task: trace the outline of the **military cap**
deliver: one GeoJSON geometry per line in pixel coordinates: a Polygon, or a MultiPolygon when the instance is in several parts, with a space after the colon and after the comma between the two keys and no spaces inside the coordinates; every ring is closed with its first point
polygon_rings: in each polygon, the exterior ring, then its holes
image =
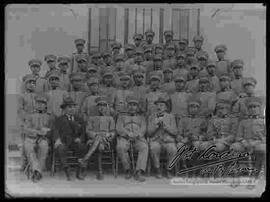
{"type": "Polygon", "coordinates": [[[231,78],[229,74],[227,73],[222,73],[224,74],[220,75],[219,79],[220,81],[223,80],[227,80],[231,81],[231,78]]]}
{"type": "Polygon", "coordinates": [[[42,65],[42,61],[38,59],[31,59],[31,61],[30,59],[28,63],[29,65],[30,66],[36,65],[41,66],[42,65]]]}
{"type": "Polygon", "coordinates": [[[152,48],[151,47],[147,47],[144,49],[144,53],[148,52],[152,52],[152,48]]]}
{"type": "Polygon", "coordinates": [[[187,57],[189,55],[190,55],[194,56],[195,54],[195,50],[192,48],[188,48],[186,52],[187,57]]]}
{"type": "Polygon", "coordinates": [[[114,49],[121,49],[122,48],[122,44],[119,42],[115,42],[111,44],[111,48],[114,49]]]}
{"type": "Polygon", "coordinates": [[[73,101],[72,97],[65,97],[63,100],[63,102],[60,106],[60,108],[64,109],[65,108],[67,107],[65,106],[74,105],[78,105],[73,101]]]}
{"type": "Polygon", "coordinates": [[[189,98],[188,101],[188,105],[195,105],[200,106],[201,105],[201,101],[195,97],[193,96],[189,98]]]}
{"type": "Polygon", "coordinates": [[[158,72],[154,72],[156,71],[150,73],[150,80],[154,79],[158,79],[160,82],[162,77],[161,74],[158,72]]]}
{"type": "Polygon", "coordinates": [[[75,39],[74,42],[76,45],[76,46],[79,45],[84,45],[86,41],[83,39],[75,39]]]}
{"type": "Polygon", "coordinates": [[[186,54],[182,52],[180,52],[176,55],[176,59],[183,58],[185,59],[186,58],[186,54]]]}
{"type": "Polygon", "coordinates": [[[199,83],[208,82],[209,82],[209,78],[207,72],[203,71],[202,70],[199,74],[199,83]]]}
{"type": "Polygon", "coordinates": [[[135,76],[140,75],[144,76],[145,72],[145,70],[143,69],[135,69],[137,70],[133,70],[132,74],[135,76]]]}
{"type": "Polygon", "coordinates": [[[79,72],[75,72],[75,73],[70,74],[70,76],[69,76],[71,81],[76,81],[74,80],[79,81],[83,80],[84,76],[80,73],[79,72]]]}
{"type": "Polygon", "coordinates": [[[191,63],[193,64],[190,65],[190,69],[195,68],[200,69],[199,64],[195,61],[191,63]]]}
{"type": "Polygon", "coordinates": [[[88,59],[86,55],[82,54],[76,56],[76,60],[77,62],[82,61],[83,61],[87,62],[87,58],[88,59]]]}
{"type": "Polygon", "coordinates": [[[109,76],[113,77],[113,71],[108,69],[106,70],[105,70],[102,76],[102,77],[109,76]]]}
{"type": "Polygon", "coordinates": [[[185,83],[186,79],[186,76],[182,74],[177,74],[174,76],[174,80],[175,82],[180,81],[184,81],[185,83]]]}
{"type": "Polygon", "coordinates": [[[209,57],[207,52],[203,51],[201,52],[199,52],[197,56],[197,57],[199,60],[202,59],[208,60],[208,56],[209,57]]]}
{"type": "Polygon", "coordinates": [[[166,66],[165,68],[164,66],[163,73],[168,72],[174,73],[173,72],[173,70],[169,67],[166,66]]]}
{"type": "Polygon", "coordinates": [[[116,56],[115,59],[116,62],[120,60],[124,61],[124,57],[126,57],[122,54],[120,54],[116,56]]]}
{"type": "Polygon", "coordinates": [[[52,71],[48,76],[48,80],[50,80],[52,78],[56,78],[60,79],[60,75],[58,71],[56,70],[57,71],[52,71]]]}
{"type": "Polygon", "coordinates": [[[24,76],[22,80],[23,80],[23,84],[24,82],[25,84],[30,81],[36,81],[36,80],[35,76],[31,74],[28,74],[24,76]]]}
{"type": "Polygon", "coordinates": [[[99,79],[96,77],[90,77],[87,81],[87,83],[88,85],[97,84],[99,83],[99,79]]]}
{"type": "Polygon", "coordinates": [[[181,38],[179,41],[179,45],[180,43],[187,44],[188,44],[188,40],[187,39],[181,38]]]}
{"type": "Polygon", "coordinates": [[[136,48],[135,50],[135,54],[143,54],[144,52],[142,48],[136,48]]]}
{"type": "Polygon", "coordinates": [[[233,103],[229,100],[225,99],[218,99],[216,102],[216,108],[227,107],[229,107],[230,108],[232,104],[233,103]]]}
{"type": "Polygon", "coordinates": [[[92,58],[101,58],[101,54],[99,52],[95,52],[92,54],[92,58]]]}
{"type": "Polygon", "coordinates": [[[145,31],[145,35],[148,36],[150,35],[154,37],[155,35],[155,33],[150,29],[149,29],[145,31]]]}
{"type": "Polygon", "coordinates": [[[65,64],[70,62],[70,58],[66,56],[60,56],[59,58],[58,56],[57,62],[60,64],[65,64]]]}
{"type": "Polygon", "coordinates": [[[175,45],[171,43],[165,47],[167,48],[165,49],[174,49],[175,51],[175,45]]]}
{"type": "Polygon", "coordinates": [[[103,58],[108,56],[112,56],[112,54],[108,51],[104,51],[101,55],[103,58]]]}
{"type": "Polygon", "coordinates": [[[56,61],[57,59],[57,57],[56,56],[51,54],[52,55],[46,55],[44,58],[45,61],[47,62],[52,61],[56,61]]]}
{"type": "Polygon", "coordinates": [[[88,64],[87,72],[88,70],[88,72],[93,71],[97,72],[98,70],[98,66],[92,63],[88,64]]]}
{"type": "Polygon", "coordinates": [[[108,104],[108,100],[107,97],[103,96],[100,96],[95,99],[96,105],[103,104],[108,104]]]}
{"type": "Polygon", "coordinates": [[[221,45],[217,45],[214,50],[216,52],[225,52],[227,49],[226,45],[220,44],[221,45]]]}
{"type": "Polygon", "coordinates": [[[164,31],[164,36],[173,36],[174,35],[173,31],[169,30],[165,30],[167,31],[164,31]]]}
{"type": "Polygon", "coordinates": [[[244,61],[241,59],[237,59],[233,61],[231,66],[233,67],[231,68],[238,67],[243,67],[244,65],[244,61]]]}
{"type": "Polygon", "coordinates": [[[162,56],[159,54],[158,54],[154,56],[153,61],[160,60],[158,61],[162,61],[162,56]]]}
{"type": "Polygon", "coordinates": [[[250,84],[251,85],[255,86],[257,84],[257,80],[255,78],[251,77],[247,77],[243,79],[243,86],[250,84]]]}
{"type": "Polygon", "coordinates": [[[136,47],[132,44],[126,44],[125,47],[126,52],[128,50],[134,50],[135,48],[136,47]]]}
{"type": "Polygon", "coordinates": [[[204,41],[204,38],[200,35],[195,35],[193,38],[194,43],[196,41],[204,41]]]}
{"type": "Polygon", "coordinates": [[[212,60],[209,60],[207,63],[207,67],[212,66],[216,67],[216,62],[212,60]]]}
{"type": "Polygon", "coordinates": [[[126,72],[124,71],[123,71],[119,72],[120,81],[121,80],[126,79],[130,79],[130,75],[126,72]]]}
{"type": "Polygon", "coordinates": [[[262,99],[258,97],[248,97],[247,99],[246,97],[245,104],[248,108],[250,105],[261,106],[262,104],[262,99]]]}
{"type": "Polygon", "coordinates": [[[126,101],[128,103],[134,103],[139,104],[139,100],[138,97],[135,96],[137,95],[131,94],[127,96],[126,101]]]}
{"type": "Polygon", "coordinates": [[[133,36],[134,41],[135,40],[138,39],[142,40],[143,39],[143,35],[141,34],[135,33],[133,36]]]}
{"type": "Polygon", "coordinates": [[[169,97],[165,94],[161,94],[154,102],[154,104],[161,103],[166,103],[164,104],[168,105],[169,97]]]}
{"type": "Polygon", "coordinates": [[[35,98],[36,102],[40,102],[47,103],[48,101],[48,96],[46,94],[42,93],[38,94],[37,94],[35,98]]]}
{"type": "Polygon", "coordinates": [[[156,44],[154,47],[155,50],[158,48],[163,50],[163,45],[161,44],[156,44]]]}

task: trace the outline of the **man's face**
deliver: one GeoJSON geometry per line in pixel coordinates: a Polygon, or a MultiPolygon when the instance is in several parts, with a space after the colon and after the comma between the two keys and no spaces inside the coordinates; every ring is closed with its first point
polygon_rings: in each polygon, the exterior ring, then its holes
{"type": "Polygon", "coordinates": [[[82,86],[82,80],[73,80],[72,83],[73,88],[76,89],[80,89],[82,86]]]}
{"type": "Polygon", "coordinates": [[[162,65],[162,61],[160,60],[154,60],[154,68],[157,69],[161,69],[162,65]]]}
{"type": "Polygon", "coordinates": [[[44,102],[39,102],[41,101],[37,102],[37,110],[40,111],[45,111],[45,110],[47,106],[48,105],[44,102]]]}
{"type": "Polygon", "coordinates": [[[162,74],[164,75],[164,80],[167,81],[171,81],[172,80],[173,74],[171,71],[166,71],[162,74]]]}
{"type": "Polygon", "coordinates": [[[221,51],[217,51],[219,52],[216,52],[217,58],[220,60],[224,59],[225,55],[225,52],[221,51]]]}
{"type": "Polygon", "coordinates": [[[97,65],[98,63],[98,57],[94,57],[91,59],[92,63],[97,65]]]}
{"type": "Polygon", "coordinates": [[[226,116],[229,112],[229,107],[227,106],[219,106],[217,110],[217,116],[222,117],[226,116]]]}
{"type": "Polygon", "coordinates": [[[165,51],[167,51],[167,55],[170,57],[173,57],[175,53],[175,50],[171,48],[170,48],[165,51]]]}
{"type": "Polygon", "coordinates": [[[159,48],[156,48],[155,50],[155,54],[158,55],[163,55],[163,49],[159,48]]]}
{"type": "Polygon", "coordinates": [[[189,114],[194,115],[198,114],[199,110],[199,105],[192,104],[188,106],[189,114]]]}
{"type": "Polygon", "coordinates": [[[248,94],[254,94],[255,88],[256,87],[250,84],[246,84],[244,87],[245,92],[248,94]]]}
{"type": "Polygon", "coordinates": [[[201,49],[203,42],[199,40],[197,41],[195,41],[194,44],[196,49],[201,49]]]}
{"type": "Polygon", "coordinates": [[[150,44],[151,44],[153,40],[153,36],[151,35],[147,35],[146,38],[146,42],[150,44]]]}
{"type": "Polygon", "coordinates": [[[190,63],[195,60],[195,56],[193,55],[187,55],[186,59],[187,63],[190,63]]]}
{"type": "Polygon", "coordinates": [[[26,85],[26,89],[32,91],[34,91],[36,87],[36,82],[34,81],[29,81],[24,85],[26,85]]]}
{"type": "Polygon", "coordinates": [[[55,68],[56,62],[57,61],[53,61],[51,60],[47,62],[48,65],[50,69],[51,69],[55,68]]]}
{"type": "Polygon", "coordinates": [[[250,104],[248,108],[249,114],[253,116],[256,115],[260,115],[261,111],[261,109],[259,105],[254,104],[250,104]]]}
{"type": "Polygon", "coordinates": [[[99,89],[99,85],[97,83],[93,83],[91,84],[89,83],[87,84],[89,89],[91,93],[96,94],[97,94],[99,89]]]}
{"type": "Polygon", "coordinates": [[[136,45],[138,47],[141,43],[141,39],[138,39],[138,38],[134,40],[135,47],[136,45]]]}
{"type": "Polygon", "coordinates": [[[203,58],[200,58],[198,61],[201,66],[206,66],[207,64],[207,60],[203,58]]]}
{"type": "Polygon", "coordinates": [[[99,113],[103,115],[106,114],[107,110],[107,104],[105,103],[99,103],[97,107],[98,107],[98,109],[99,113]]]}
{"type": "Polygon", "coordinates": [[[76,48],[78,52],[83,52],[84,46],[83,44],[79,44],[75,46],[77,47],[76,48]]]}
{"type": "Polygon", "coordinates": [[[143,55],[141,54],[136,54],[134,60],[134,62],[137,64],[141,64],[139,63],[143,62],[144,58],[143,60],[143,55]]]}
{"type": "Polygon", "coordinates": [[[137,103],[129,102],[131,103],[127,103],[129,104],[127,105],[129,113],[134,114],[138,111],[138,104],[137,103]]]}
{"type": "Polygon", "coordinates": [[[160,81],[158,79],[154,78],[153,77],[150,81],[150,84],[152,88],[158,88],[160,83],[160,81]]]}
{"type": "Polygon", "coordinates": [[[132,58],[134,54],[134,50],[130,49],[129,49],[125,51],[128,58],[132,58]]]}
{"type": "Polygon", "coordinates": [[[194,77],[197,76],[198,76],[199,72],[199,69],[197,68],[191,68],[190,71],[190,75],[194,77]]]}
{"type": "Polygon", "coordinates": [[[230,86],[230,81],[226,79],[227,80],[222,79],[221,81],[220,79],[220,85],[221,89],[229,88],[230,86]]]}
{"type": "Polygon", "coordinates": [[[87,62],[83,60],[79,61],[78,62],[78,69],[82,72],[87,72],[87,62]]]}
{"type": "Polygon", "coordinates": [[[165,103],[163,102],[159,102],[157,103],[156,104],[158,113],[162,113],[166,111],[167,109],[167,107],[165,103]]]}
{"type": "Polygon", "coordinates": [[[63,63],[59,64],[59,67],[62,72],[66,73],[68,69],[68,64],[66,63],[63,63]]]}
{"type": "Polygon", "coordinates": [[[177,91],[183,91],[184,90],[185,86],[186,83],[184,81],[180,80],[176,80],[175,82],[175,86],[177,91]]]}
{"type": "Polygon", "coordinates": [[[121,86],[124,88],[128,88],[130,81],[130,80],[126,78],[122,78],[121,80],[120,78],[121,86]]]}
{"type": "Polygon", "coordinates": [[[65,110],[66,114],[74,116],[76,112],[76,105],[69,105],[67,106],[66,106],[65,110]]]}
{"type": "Polygon", "coordinates": [[[207,69],[208,74],[211,75],[215,75],[215,69],[216,71],[215,66],[208,66],[207,69]]]}
{"type": "Polygon", "coordinates": [[[123,69],[124,65],[124,61],[122,60],[117,60],[116,62],[116,66],[122,69],[123,69]]]}
{"type": "Polygon", "coordinates": [[[107,64],[111,64],[112,60],[112,57],[109,55],[108,55],[104,57],[104,62],[107,64]]]}
{"type": "Polygon", "coordinates": [[[152,52],[150,51],[148,51],[144,53],[145,60],[146,59],[151,59],[152,57],[152,52]]]}
{"type": "Polygon", "coordinates": [[[168,43],[172,41],[173,39],[174,38],[170,35],[166,35],[165,38],[166,43],[168,43]]]}
{"type": "Polygon", "coordinates": [[[179,43],[179,49],[180,51],[184,51],[186,49],[187,45],[184,43],[179,43]]]}
{"type": "Polygon", "coordinates": [[[88,76],[91,77],[92,77],[96,76],[97,72],[96,70],[90,69],[88,72],[88,76]]]}
{"type": "Polygon", "coordinates": [[[205,82],[207,81],[203,82],[200,82],[199,85],[200,90],[203,92],[207,91],[209,87],[209,82],[205,82]]]}
{"type": "Polygon", "coordinates": [[[104,77],[104,84],[107,86],[112,84],[113,78],[112,76],[108,75],[104,77]]]}
{"type": "Polygon", "coordinates": [[[143,84],[143,79],[144,79],[143,75],[134,75],[133,80],[134,78],[135,85],[139,86],[143,84]]]}
{"type": "Polygon", "coordinates": [[[237,76],[242,76],[243,69],[241,68],[243,67],[234,67],[233,70],[234,75],[237,76]]]}
{"type": "Polygon", "coordinates": [[[115,48],[112,50],[113,54],[114,55],[118,55],[120,53],[120,49],[119,48],[115,48]]]}
{"type": "Polygon", "coordinates": [[[178,57],[177,59],[177,63],[179,66],[183,66],[185,63],[185,58],[181,57],[178,57]]]}
{"type": "Polygon", "coordinates": [[[52,88],[60,86],[59,85],[59,81],[60,83],[59,78],[53,77],[52,78],[51,77],[49,81],[52,88]]]}
{"type": "Polygon", "coordinates": [[[30,68],[32,72],[32,74],[37,75],[39,74],[40,70],[41,69],[39,65],[32,65],[30,68]]]}

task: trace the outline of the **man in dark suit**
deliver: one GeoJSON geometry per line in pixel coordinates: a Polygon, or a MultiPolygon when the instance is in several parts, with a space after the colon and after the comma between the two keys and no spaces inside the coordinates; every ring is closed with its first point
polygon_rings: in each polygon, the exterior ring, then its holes
{"type": "MultiPolygon", "coordinates": [[[[63,100],[61,107],[63,111],[63,115],[57,118],[55,122],[54,133],[54,139],[55,141],[54,146],[56,150],[56,155],[58,153],[61,164],[64,168],[65,174],[69,182],[70,176],[69,167],[67,163],[67,149],[74,150],[76,157],[81,158],[85,155],[86,151],[86,145],[84,144],[85,140],[85,124],[83,120],[76,116],[76,104],[71,97],[68,97],[63,100]]],[[[80,180],[84,178],[81,176],[85,169],[85,167],[77,167],[76,177],[80,180]]]]}

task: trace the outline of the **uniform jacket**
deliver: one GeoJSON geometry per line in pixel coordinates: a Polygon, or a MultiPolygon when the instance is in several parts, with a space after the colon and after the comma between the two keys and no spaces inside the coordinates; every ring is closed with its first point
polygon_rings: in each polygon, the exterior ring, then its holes
{"type": "Polygon", "coordinates": [[[26,92],[20,95],[19,94],[18,101],[18,105],[17,112],[19,120],[21,123],[22,124],[28,115],[34,112],[36,108],[36,103],[35,99],[36,93],[33,92],[33,93],[26,92]]]}
{"type": "Polygon", "coordinates": [[[216,98],[217,100],[221,99],[222,100],[226,100],[232,102],[232,104],[233,106],[236,102],[238,98],[238,97],[233,90],[229,89],[230,90],[220,91],[216,93],[216,98]]]}
{"type": "Polygon", "coordinates": [[[126,99],[128,95],[132,94],[132,91],[130,89],[122,90],[124,89],[119,89],[117,90],[116,90],[114,98],[114,108],[118,113],[121,112],[127,112],[127,104],[126,99]]]}
{"type": "Polygon", "coordinates": [[[220,88],[219,79],[215,74],[214,76],[210,76],[208,77],[210,81],[211,87],[214,92],[216,92],[220,91],[220,88]]]}
{"type": "Polygon", "coordinates": [[[231,62],[229,60],[223,59],[225,60],[217,61],[216,62],[216,75],[219,77],[221,74],[226,73],[230,73],[228,74],[232,75],[231,68],[231,62]]]}
{"type": "MultiPolygon", "coordinates": [[[[35,92],[38,93],[44,93],[48,91],[48,83],[46,79],[42,77],[40,77],[39,75],[34,77],[36,77],[36,85],[35,92]]],[[[21,89],[21,93],[25,93],[26,92],[25,87],[25,85],[22,85],[21,89]]]]}
{"type": "Polygon", "coordinates": [[[176,62],[177,64],[175,57],[170,57],[172,58],[168,58],[163,61],[163,69],[168,68],[170,68],[174,70],[176,67],[176,62]]]}
{"type": "Polygon", "coordinates": [[[148,120],[148,124],[147,133],[150,138],[150,141],[161,141],[167,143],[171,142],[175,142],[176,134],[177,136],[177,131],[176,120],[174,115],[169,113],[164,113],[163,116],[159,117],[156,113],[150,116],[148,120]],[[158,120],[163,121],[164,125],[166,125],[166,128],[163,127],[159,128],[157,124],[156,124],[158,120]]]}
{"type": "Polygon", "coordinates": [[[48,91],[48,93],[47,93],[49,97],[48,103],[47,105],[48,109],[47,111],[53,115],[58,117],[59,116],[62,114],[62,108],[61,110],[60,106],[63,102],[63,99],[68,96],[68,92],[59,88],[56,88],[58,89],[48,91]]]}
{"type": "Polygon", "coordinates": [[[78,65],[76,59],[77,56],[82,54],[83,55],[87,55],[88,57],[88,53],[83,52],[81,53],[72,53],[71,60],[71,71],[69,72],[73,73],[78,71],[78,65]]]}
{"type": "Polygon", "coordinates": [[[183,75],[186,79],[187,78],[188,72],[188,71],[185,67],[181,68],[178,68],[176,65],[176,69],[173,70],[173,77],[179,74],[183,75]]]}
{"type": "Polygon", "coordinates": [[[76,113],[79,117],[81,114],[81,108],[84,100],[87,95],[87,92],[83,91],[70,91],[68,94],[77,105],[77,109],[76,113]]]}
{"type": "Polygon", "coordinates": [[[243,78],[239,78],[241,79],[235,79],[231,81],[231,87],[234,92],[238,95],[243,92],[243,78]]]}
{"type": "Polygon", "coordinates": [[[186,82],[186,89],[188,92],[195,93],[199,90],[199,79],[192,79],[194,80],[190,80],[186,82]]]}
{"type": "Polygon", "coordinates": [[[69,74],[65,73],[67,74],[62,74],[64,73],[60,74],[60,81],[59,86],[60,84],[60,88],[66,91],[70,91],[71,87],[70,79],[69,78],[69,74]]]}
{"type": "Polygon", "coordinates": [[[186,116],[188,113],[188,108],[187,103],[189,99],[192,94],[184,91],[182,92],[177,92],[177,91],[170,95],[171,101],[172,112],[177,118],[180,117],[186,116]]]}
{"type": "Polygon", "coordinates": [[[85,97],[82,101],[82,104],[80,109],[81,113],[84,118],[84,121],[87,121],[90,116],[97,116],[98,114],[97,108],[95,100],[96,100],[96,98],[100,96],[100,94],[94,95],[89,94],[89,95],[85,97]]]}
{"type": "Polygon", "coordinates": [[[172,94],[175,90],[175,85],[174,81],[169,81],[171,82],[166,82],[165,84],[165,82],[161,85],[161,89],[164,93],[165,92],[169,94],[172,94]]]}
{"type": "Polygon", "coordinates": [[[134,85],[131,89],[131,90],[134,94],[139,100],[140,106],[140,111],[142,112],[146,112],[144,111],[146,106],[145,99],[146,93],[148,89],[145,85],[138,86],[134,85]]]}
{"type": "Polygon", "coordinates": [[[208,116],[214,113],[215,108],[216,104],[216,94],[217,93],[208,91],[206,92],[201,92],[201,91],[195,94],[195,95],[201,102],[200,110],[200,114],[204,116],[208,116]]]}
{"type": "Polygon", "coordinates": [[[162,91],[159,89],[158,89],[155,91],[153,91],[153,90],[149,88],[147,91],[145,98],[146,107],[145,111],[147,115],[147,116],[151,115],[151,114],[156,112],[157,108],[156,110],[156,105],[154,103],[159,97],[165,94],[166,94],[166,93],[162,91]]]}

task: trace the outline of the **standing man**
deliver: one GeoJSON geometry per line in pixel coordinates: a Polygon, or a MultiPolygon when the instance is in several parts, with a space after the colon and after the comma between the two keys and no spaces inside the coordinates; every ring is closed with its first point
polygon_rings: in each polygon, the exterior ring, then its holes
{"type": "Polygon", "coordinates": [[[151,72],[159,72],[159,73],[162,77],[161,83],[163,83],[164,80],[163,75],[163,63],[162,56],[160,55],[155,55],[153,59],[153,69],[149,69],[146,73],[146,84],[149,84],[150,82],[150,76],[151,72]]]}
{"type": "Polygon", "coordinates": [[[161,90],[167,93],[168,94],[172,94],[175,90],[175,84],[173,78],[173,70],[169,67],[165,68],[163,70],[164,79],[164,83],[161,86],[161,90]]]}
{"type": "Polygon", "coordinates": [[[202,47],[204,39],[203,36],[199,35],[195,35],[193,38],[193,41],[195,49],[194,48],[195,52],[195,56],[197,59],[198,54],[199,54],[203,51],[202,47]]]}
{"type": "Polygon", "coordinates": [[[151,29],[149,29],[145,31],[145,35],[146,41],[145,45],[149,48],[151,48],[153,51],[154,46],[153,41],[155,34],[151,29]]]}
{"type": "Polygon", "coordinates": [[[70,59],[69,57],[61,56],[63,57],[58,57],[58,64],[60,71],[60,88],[67,91],[70,91],[71,87],[71,85],[69,77],[70,73],[67,71],[69,71],[69,67],[70,59]]]}
{"type": "MultiPolygon", "coordinates": [[[[130,159],[127,151],[133,152],[133,148],[138,152],[138,156],[136,164],[136,168],[133,168],[135,172],[134,179],[140,182],[146,181],[144,177],[143,179],[142,173],[145,172],[148,156],[148,147],[147,142],[145,138],[146,128],[146,121],[144,117],[138,114],[139,104],[139,100],[132,94],[127,97],[128,109],[128,113],[120,115],[117,120],[116,126],[117,134],[118,134],[117,141],[117,152],[121,160],[126,174],[125,178],[129,180],[132,176],[132,172],[130,166],[130,159]]],[[[131,159],[133,161],[135,160],[131,159]]]]}
{"type": "Polygon", "coordinates": [[[169,44],[168,45],[167,44],[165,49],[166,53],[166,57],[164,61],[163,62],[163,67],[168,67],[172,69],[173,71],[176,67],[176,62],[175,55],[176,51],[175,46],[174,44],[169,44]]]}
{"type": "MultiPolygon", "coordinates": [[[[157,109],[156,113],[151,114],[148,120],[148,124],[147,133],[149,138],[150,150],[150,154],[153,161],[153,164],[156,171],[156,177],[161,179],[160,160],[160,154],[162,149],[165,149],[167,156],[167,167],[177,151],[176,146],[175,140],[176,142],[177,128],[176,123],[175,116],[169,112],[169,108],[168,101],[167,97],[160,96],[155,102],[157,109]]],[[[171,172],[166,166],[166,173],[168,178],[173,177],[171,172]]]]}
{"type": "Polygon", "coordinates": [[[134,44],[136,49],[137,48],[142,47],[142,45],[143,35],[141,34],[135,33],[133,36],[134,44]]]}
{"type": "Polygon", "coordinates": [[[216,63],[214,61],[210,60],[207,62],[206,71],[208,73],[209,79],[211,86],[211,90],[215,92],[221,91],[220,90],[219,78],[216,75],[216,63]]]}
{"type": "Polygon", "coordinates": [[[107,115],[107,111],[108,103],[106,97],[101,96],[95,99],[96,105],[98,109],[98,114],[95,116],[88,117],[86,129],[87,139],[88,139],[86,144],[89,146],[89,150],[88,150],[87,154],[85,154],[83,158],[78,160],[81,166],[81,167],[86,168],[88,160],[91,158],[92,154],[98,150],[98,168],[97,179],[99,180],[103,180],[104,178],[102,166],[102,154],[104,150],[109,150],[112,146],[112,140],[114,139],[115,133],[115,123],[113,117],[107,115]]]}
{"type": "Polygon", "coordinates": [[[40,94],[36,96],[36,111],[29,115],[25,123],[24,130],[25,134],[26,134],[24,146],[26,155],[27,156],[27,160],[30,164],[32,172],[33,173],[31,179],[34,182],[38,182],[42,177],[42,173],[45,169],[45,165],[46,159],[49,149],[49,143],[51,132],[50,134],[51,127],[52,129],[53,117],[49,114],[48,114],[46,109],[47,107],[47,97],[40,94]],[[38,150],[35,149],[38,148],[38,150]]]}
{"type": "Polygon", "coordinates": [[[185,76],[187,79],[188,71],[186,67],[185,61],[186,57],[185,53],[183,53],[179,52],[176,56],[176,66],[174,70],[173,71],[173,76],[180,74],[185,75],[185,76]]]}
{"type": "Polygon", "coordinates": [[[59,71],[58,70],[56,67],[57,56],[53,55],[46,55],[44,58],[44,59],[46,62],[49,68],[50,69],[46,72],[45,76],[46,80],[48,76],[51,72],[55,71],[59,71]]]}
{"type": "Polygon", "coordinates": [[[178,49],[179,47],[178,53],[185,53],[187,49],[188,45],[188,40],[184,38],[181,38],[178,44],[179,44],[178,49]]]}
{"type": "Polygon", "coordinates": [[[105,67],[106,68],[110,67],[111,68],[115,65],[112,58],[111,52],[107,51],[104,51],[101,56],[102,56],[105,67]]]}
{"type": "Polygon", "coordinates": [[[119,42],[115,41],[115,42],[111,44],[112,54],[113,61],[116,62],[115,60],[117,55],[121,54],[120,53],[121,47],[122,49],[122,44],[119,42]]]}
{"type": "Polygon", "coordinates": [[[153,69],[153,59],[152,48],[149,47],[149,48],[144,49],[144,60],[141,64],[145,67],[147,72],[148,72],[153,69]]]}
{"type": "Polygon", "coordinates": [[[227,59],[225,59],[226,52],[227,48],[225,45],[221,44],[222,45],[218,45],[215,47],[215,51],[217,56],[218,61],[216,61],[216,64],[217,68],[216,73],[218,77],[223,74],[226,73],[227,73],[231,76],[233,76],[231,70],[231,62],[227,59]]]}
{"type": "Polygon", "coordinates": [[[188,92],[195,93],[198,91],[199,87],[199,64],[195,62],[191,64],[190,67],[189,76],[188,74],[189,80],[187,81],[186,88],[186,89],[188,92]]]}
{"type": "MultiPolygon", "coordinates": [[[[85,44],[85,40],[83,39],[76,39],[74,42],[76,46],[77,51],[76,53],[72,53],[71,62],[71,69],[70,73],[77,72],[78,70],[78,66],[76,58],[80,55],[84,55],[86,59],[87,57],[88,59],[88,53],[84,52],[85,44]]],[[[88,64],[88,61],[87,62],[88,64]]]]}
{"type": "Polygon", "coordinates": [[[174,35],[173,31],[169,30],[165,30],[167,31],[164,31],[165,43],[163,46],[165,51],[167,49],[165,48],[169,45],[173,44],[175,50],[177,49],[177,45],[173,42],[173,35],[174,35]]]}
{"type": "Polygon", "coordinates": [[[132,44],[126,44],[125,47],[125,57],[126,55],[125,60],[125,66],[133,65],[134,63],[134,62],[135,46],[132,44]]]}
{"type": "Polygon", "coordinates": [[[243,93],[243,75],[243,70],[244,64],[243,60],[239,59],[233,61],[231,66],[232,70],[233,76],[234,79],[231,82],[231,86],[234,91],[237,95],[240,95],[240,93],[243,93]]]}
{"type": "MultiPolygon", "coordinates": [[[[56,119],[54,127],[54,147],[59,157],[61,164],[63,167],[68,181],[71,181],[70,174],[70,169],[67,163],[67,150],[73,149],[76,157],[82,158],[86,152],[85,137],[85,125],[84,121],[75,115],[76,109],[76,103],[70,97],[66,97],[61,105],[61,109],[63,110],[63,114],[56,119]]],[[[76,172],[76,178],[81,180],[83,179],[81,176],[83,170],[82,167],[78,166],[76,172]]]]}

